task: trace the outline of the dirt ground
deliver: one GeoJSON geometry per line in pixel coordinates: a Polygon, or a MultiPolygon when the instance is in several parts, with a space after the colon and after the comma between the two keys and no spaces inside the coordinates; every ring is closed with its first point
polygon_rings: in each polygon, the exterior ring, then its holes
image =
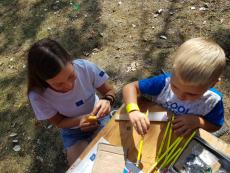
{"type": "MultiPolygon", "coordinates": [[[[106,0],[55,0],[0,0],[0,115],[0,173],[7,173],[15,172],[19,173],[26,172],[34,173],[43,172],[47,173],[56,172],[64,172],[67,168],[62,146],[57,129],[44,122],[37,122],[28,103],[26,95],[26,57],[29,46],[36,41],[45,37],[50,37],[58,41],[75,57],[85,58],[94,62],[107,71],[117,93],[116,107],[121,106],[121,89],[123,85],[135,80],[154,75],[161,69],[171,71],[171,54],[181,43],[192,37],[205,36],[210,37],[220,44],[224,49],[228,58],[230,54],[230,1],[226,0],[160,0],[153,1],[145,0],[116,0],[112,1],[106,0]],[[13,151],[13,139],[18,139],[18,144],[22,147],[19,152],[13,151]],[[9,137],[12,132],[17,133],[17,137],[9,137]]],[[[230,125],[230,66],[229,61],[223,74],[221,83],[216,86],[224,95],[226,125],[230,125]]],[[[221,138],[230,144],[230,137],[228,133],[221,138]]]]}

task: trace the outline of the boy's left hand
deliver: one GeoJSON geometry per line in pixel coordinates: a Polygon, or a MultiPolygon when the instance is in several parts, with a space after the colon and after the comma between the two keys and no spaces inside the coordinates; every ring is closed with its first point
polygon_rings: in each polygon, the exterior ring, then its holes
{"type": "Polygon", "coordinates": [[[94,115],[98,116],[96,117],[98,118],[106,116],[110,111],[111,109],[110,102],[107,100],[101,99],[101,101],[100,99],[94,108],[91,114],[94,115]]]}
{"type": "Polygon", "coordinates": [[[182,116],[177,116],[173,122],[173,129],[175,134],[179,136],[185,136],[189,135],[192,131],[198,128],[199,128],[199,118],[200,118],[199,116],[191,115],[180,115],[182,116]]]}

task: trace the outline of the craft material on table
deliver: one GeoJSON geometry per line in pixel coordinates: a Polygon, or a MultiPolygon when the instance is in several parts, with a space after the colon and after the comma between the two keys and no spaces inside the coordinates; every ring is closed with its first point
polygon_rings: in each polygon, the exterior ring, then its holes
{"type": "MultiPolygon", "coordinates": [[[[149,121],[156,121],[160,122],[162,121],[164,122],[168,120],[167,113],[168,112],[149,112],[148,118],[149,116],[149,121]]],[[[128,120],[129,120],[129,118],[127,114],[115,114],[115,120],[119,121],[128,120]]]]}
{"type": "Polygon", "coordinates": [[[107,172],[114,173],[112,172],[117,173],[122,172],[125,166],[125,161],[127,158],[127,150],[122,147],[108,144],[100,143],[98,146],[98,148],[96,158],[93,166],[92,173],[109,173],[107,172]]]}
{"type": "Polygon", "coordinates": [[[181,173],[205,172],[208,173],[210,172],[215,173],[226,173],[230,172],[230,158],[224,155],[223,153],[219,152],[214,148],[213,148],[200,138],[196,136],[189,144],[182,153],[178,159],[173,166],[173,168],[177,171],[181,173]]]}
{"type": "MultiPolygon", "coordinates": [[[[137,159],[136,166],[138,167],[140,163],[142,152],[144,140],[144,134],[141,138],[139,146],[138,154],[137,159]]],[[[147,109],[146,114],[147,120],[149,116],[149,111],[147,109]]]]}
{"type": "Polygon", "coordinates": [[[101,143],[109,144],[109,142],[102,137],[103,138],[100,138],[97,142],[91,149],[87,155],[85,156],[83,160],[79,159],[77,159],[77,160],[70,168],[66,173],[91,173],[92,171],[93,165],[96,157],[97,149],[97,148],[100,142],[101,143]]]}
{"type": "Polygon", "coordinates": [[[131,162],[132,161],[126,160],[126,162],[125,167],[123,173],[143,173],[143,171],[142,171],[131,162]]]}

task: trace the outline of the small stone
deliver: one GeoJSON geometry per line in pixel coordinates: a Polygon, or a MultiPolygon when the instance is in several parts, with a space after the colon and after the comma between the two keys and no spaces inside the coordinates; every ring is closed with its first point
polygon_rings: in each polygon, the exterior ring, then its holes
{"type": "Polygon", "coordinates": [[[209,8],[209,3],[204,3],[204,7],[206,8],[209,8]]]}
{"type": "Polygon", "coordinates": [[[59,3],[61,1],[57,0],[56,3],[59,3]]]}
{"type": "Polygon", "coordinates": [[[41,162],[43,162],[44,161],[42,157],[40,156],[36,156],[36,159],[40,161],[41,162]]]}
{"type": "Polygon", "coordinates": [[[51,31],[51,27],[48,27],[47,30],[50,31],[51,31]]]}
{"type": "Polygon", "coordinates": [[[73,5],[72,1],[71,3],[70,1],[70,5],[73,5]]]}
{"type": "Polygon", "coordinates": [[[135,28],[137,26],[134,24],[132,24],[132,27],[135,28]]]}
{"type": "Polygon", "coordinates": [[[17,135],[17,133],[12,133],[8,136],[12,137],[16,137],[17,135]]]}
{"type": "Polygon", "coordinates": [[[207,22],[208,21],[203,21],[204,26],[207,22]]]}
{"type": "Polygon", "coordinates": [[[103,37],[104,35],[104,33],[100,33],[100,36],[103,37]]]}
{"type": "Polygon", "coordinates": [[[200,11],[206,11],[208,9],[204,7],[200,7],[199,10],[200,11]]]}
{"type": "Polygon", "coordinates": [[[3,64],[3,62],[0,62],[0,66],[4,65],[3,64]]]}
{"type": "Polygon", "coordinates": [[[15,145],[13,148],[14,151],[17,152],[21,150],[21,149],[20,145],[15,145]]]}
{"type": "Polygon", "coordinates": [[[100,51],[100,49],[96,48],[95,49],[94,47],[93,52],[96,53],[100,51]]]}
{"type": "Polygon", "coordinates": [[[160,38],[166,40],[167,40],[167,37],[165,35],[161,35],[160,38]]]}
{"type": "Polygon", "coordinates": [[[13,61],[15,59],[11,58],[10,57],[10,61],[13,61]]]}
{"type": "Polygon", "coordinates": [[[14,122],[11,126],[13,129],[16,125],[16,122],[14,122]]]}
{"type": "Polygon", "coordinates": [[[21,68],[25,69],[26,67],[26,65],[22,65],[24,66],[21,68]]]}
{"type": "Polygon", "coordinates": [[[220,21],[221,25],[224,21],[224,19],[221,19],[220,21]]]}
{"type": "Polygon", "coordinates": [[[54,126],[50,125],[46,128],[49,129],[50,129],[54,126]]]}
{"type": "Polygon", "coordinates": [[[155,29],[154,25],[153,27],[152,25],[152,29],[155,29]]]}
{"type": "Polygon", "coordinates": [[[175,12],[171,11],[168,13],[171,15],[175,14],[175,12]]]}
{"type": "Polygon", "coordinates": [[[123,3],[120,1],[117,3],[120,5],[123,3]]]}
{"type": "Polygon", "coordinates": [[[84,17],[88,17],[87,13],[86,15],[85,13],[84,17]]]}
{"type": "Polygon", "coordinates": [[[155,18],[159,16],[159,14],[154,14],[153,17],[155,18]]]}
{"type": "Polygon", "coordinates": [[[31,140],[31,137],[29,136],[28,135],[27,140],[31,140]]]}
{"type": "Polygon", "coordinates": [[[48,11],[47,7],[46,9],[45,7],[44,11],[48,11]]]}
{"type": "Polygon", "coordinates": [[[58,14],[56,13],[58,12],[54,12],[54,15],[58,14]]]}
{"type": "Polygon", "coordinates": [[[58,10],[60,8],[56,5],[55,4],[52,8],[54,9],[52,10],[58,10]]]}
{"type": "Polygon", "coordinates": [[[197,8],[194,6],[193,6],[189,9],[194,10],[197,8]]]}
{"type": "Polygon", "coordinates": [[[161,14],[163,11],[163,9],[159,9],[156,13],[157,14],[161,14]]]}
{"type": "Polygon", "coordinates": [[[90,54],[87,52],[83,52],[84,55],[87,56],[90,54]]]}
{"type": "Polygon", "coordinates": [[[18,142],[17,138],[16,140],[15,138],[13,141],[12,139],[13,144],[17,144],[18,142]]]}

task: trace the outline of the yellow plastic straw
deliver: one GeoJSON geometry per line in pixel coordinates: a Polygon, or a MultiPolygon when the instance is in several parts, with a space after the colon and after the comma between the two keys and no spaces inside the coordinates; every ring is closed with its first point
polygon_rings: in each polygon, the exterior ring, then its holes
{"type": "MultiPolygon", "coordinates": [[[[139,146],[138,154],[137,159],[136,166],[138,167],[140,163],[141,157],[143,146],[144,140],[144,136],[142,136],[139,146]]],[[[149,112],[147,109],[146,114],[147,119],[148,118],[149,112]]]]}
{"type": "Polygon", "coordinates": [[[162,140],[159,151],[157,155],[156,161],[157,159],[158,161],[159,156],[160,157],[162,150],[164,146],[165,141],[168,131],[170,124],[170,120],[167,124],[167,126],[162,140]]]}
{"type": "Polygon", "coordinates": [[[180,141],[175,145],[169,153],[164,161],[161,165],[161,166],[159,167],[164,168],[167,162],[171,157],[174,153],[174,152],[183,139],[183,136],[180,141]]]}
{"type": "Polygon", "coordinates": [[[164,165],[162,165],[162,168],[168,167],[167,166],[177,155],[182,149],[181,147],[168,159],[164,165]]]}
{"type": "Polygon", "coordinates": [[[150,173],[154,170],[157,165],[165,156],[178,142],[180,143],[183,138],[182,137],[178,137],[172,144],[168,149],[169,150],[166,150],[162,156],[155,162],[149,170],[148,173],[150,173]]]}
{"type": "Polygon", "coordinates": [[[174,159],[172,163],[171,164],[171,165],[175,165],[174,164],[177,160],[185,148],[195,135],[196,133],[196,131],[194,131],[190,136],[189,138],[184,145],[181,150],[174,159]]]}
{"type": "Polygon", "coordinates": [[[171,142],[172,130],[172,123],[174,120],[174,116],[173,114],[172,119],[170,124],[169,135],[167,143],[167,150],[169,147],[171,142]]]}

